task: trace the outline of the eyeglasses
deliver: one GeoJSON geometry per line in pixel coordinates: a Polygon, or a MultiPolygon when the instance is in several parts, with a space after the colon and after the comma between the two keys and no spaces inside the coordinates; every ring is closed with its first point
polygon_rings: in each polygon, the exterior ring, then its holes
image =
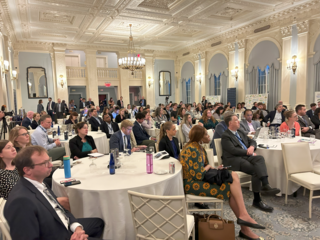
{"type": "Polygon", "coordinates": [[[18,136],[25,136],[23,137],[28,136],[31,134],[28,132],[26,133],[21,134],[18,136]]]}
{"type": "Polygon", "coordinates": [[[51,157],[50,159],[38,164],[34,164],[31,166],[35,166],[40,165],[38,166],[43,165],[45,165],[43,166],[48,167],[48,166],[51,161],[51,157]]]}

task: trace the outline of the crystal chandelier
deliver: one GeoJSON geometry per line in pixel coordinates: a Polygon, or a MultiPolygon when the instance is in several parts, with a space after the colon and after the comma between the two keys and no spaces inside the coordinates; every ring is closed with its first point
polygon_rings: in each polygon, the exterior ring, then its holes
{"type": "Polygon", "coordinates": [[[140,54],[136,54],[131,30],[132,24],[130,24],[130,34],[128,46],[128,57],[124,57],[119,59],[119,67],[123,69],[127,69],[130,70],[132,75],[134,75],[134,71],[137,70],[143,69],[145,66],[145,59],[140,57],[140,54]]]}

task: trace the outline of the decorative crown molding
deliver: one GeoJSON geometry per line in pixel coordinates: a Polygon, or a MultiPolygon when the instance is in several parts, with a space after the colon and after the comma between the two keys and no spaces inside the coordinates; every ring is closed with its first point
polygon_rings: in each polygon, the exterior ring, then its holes
{"type": "Polygon", "coordinates": [[[232,43],[227,44],[228,48],[229,51],[232,52],[230,51],[235,51],[235,43],[234,42],[232,43]]]}
{"type": "Polygon", "coordinates": [[[238,49],[246,48],[246,45],[247,39],[244,39],[240,40],[237,42],[238,45],[238,49]]]}
{"type": "Polygon", "coordinates": [[[292,26],[290,25],[291,26],[287,26],[280,29],[281,33],[283,38],[287,37],[292,36],[292,26]]]}
{"type": "Polygon", "coordinates": [[[305,21],[304,21],[300,23],[296,24],[298,32],[299,33],[301,33],[308,32],[309,28],[309,21],[307,20],[305,21]]]}

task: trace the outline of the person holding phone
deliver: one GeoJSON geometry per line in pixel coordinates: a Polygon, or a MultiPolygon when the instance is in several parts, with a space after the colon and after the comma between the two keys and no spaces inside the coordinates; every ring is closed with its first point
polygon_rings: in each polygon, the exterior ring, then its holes
{"type": "Polygon", "coordinates": [[[159,147],[159,151],[164,151],[168,152],[169,156],[174,158],[178,159],[179,157],[180,152],[178,139],[175,137],[177,130],[176,132],[176,127],[173,123],[168,121],[168,122],[165,123],[161,125],[160,132],[160,138],[159,147]]]}

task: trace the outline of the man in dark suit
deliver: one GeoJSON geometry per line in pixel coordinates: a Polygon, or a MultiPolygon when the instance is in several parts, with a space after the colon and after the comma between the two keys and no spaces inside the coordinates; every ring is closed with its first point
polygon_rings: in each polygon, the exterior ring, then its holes
{"type": "Polygon", "coordinates": [[[240,129],[244,131],[247,136],[250,132],[252,134],[260,127],[260,123],[256,121],[252,121],[253,114],[252,110],[248,109],[244,111],[244,115],[245,119],[242,119],[240,123],[240,129]]]}
{"type": "Polygon", "coordinates": [[[140,106],[141,106],[145,107],[147,104],[146,105],[146,101],[143,95],[142,98],[139,102],[140,106]]]}
{"type": "Polygon", "coordinates": [[[201,103],[203,107],[205,107],[207,102],[206,98],[204,95],[202,98],[202,102],[201,103]]]}
{"type": "Polygon", "coordinates": [[[271,188],[268,181],[268,175],[267,170],[263,156],[257,156],[254,152],[256,148],[257,144],[254,140],[249,138],[240,128],[240,122],[235,114],[233,114],[225,118],[225,122],[228,128],[222,135],[221,141],[223,153],[222,154],[223,164],[228,166],[232,166],[230,169],[234,171],[240,171],[252,175],[252,190],[254,194],[253,206],[263,211],[272,212],[273,208],[269,206],[262,201],[260,196],[260,192],[267,195],[273,195],[277,194],[281,191],[276,188],[271,188]]]}
{"type": "Polygon", "coordinates": [[[155,151],[156,151],[155,144],[156,138],[152,137],[150,137],[143,127],[142,124],[145,119],[145,114],[141,113],[137,113],[135,116],[136,120],[132,129],[136,140],[138,145],[140,145],[153,146],[155,151]]]}
{"type": "Polygon", "coordinates": [[[53,116],[54,112],[54,110],[53,110],[55,106],[55,102],[53,102],[51,97],[49,97],[48,100],[47,107],[47,111],[48,115],[50,115],[52,119],[53,120],[54,120],[53,116]]]}
{"type": "Polygon", "coordinates": [[[89,119],[89,124],[91,124],[91,131],[98,131],[98,129],[101,125],[103,121],[102,120],[99,116],[98,118],[98,114],[96,109],[90,109],[89,112],[91,113],[91,117],[89,119]]]}
{"type": "Polygon", "coordinates": [[[82,98],[82,102],[81,100],[79,107],[80,111],[84,109],[87,105],[86,104],[86,99],[84,98],[82,98]]]}
{"type": "Polygon", "coordinates": [[[10,227],[10,233],[12,240],[29,239],[44,239],[48,240],[67,239],[87,239],[89,234],[89,239],[99,239],[102,234],[104,226],[103,220],[98,218],[89,218],[77,219],[67,210],[60,205],[55,195],[48,186],[42,181],[49,176],[52,170],[52,165],[45,149],[39,146],[30,146],[19,151],[14,161],[17,169],[21,178],[13,188],[10,193],[4,209],[4,215],[10,227]]]}
{"type": "Polygon", "coordinates": [[[5,140],[9,139],[9,130],[5,115],[5,112],[1,110],[0,111],[0,140],[5,140]]]}
{"type": "Polygon", "coordinates": [[[79,102],[79,108],[82,102],[82,97],[80,97],[79,102]]]}
{"type": "Polygon", "coordinates": [[[92,99],[90,98],[89,98],[86,104],[88,108],[89,106],[90,108],[90,104],[91,105],[95,106],[94,102],[90,100],[92,99]]]}
{"type": "Polygon", "coordinates": [[[27,113],[26,119],[25,117],[22,122],[22,126],[26,127],[27,129],[31,129],[31,126],[34,112],[30,111],[28,112],[27,113]]]}
{"type": "Polygon", "coordinates": [[[307,116],[311,119],[314,114],[314,110],[315,111],[317,107],[316,103],[311,103],[310,106],[311,109],[306,112],[307,116]]]}
{"type": "Polygon", "coordinates": [[[101,131],[107,134],[107,138],[110,138],[112,134],[113,134],[118,131],[119,131],[119,127],[118,124],[112,121],[109,113],[105,113],[103,116],[103,121],[100,127],[101,131]]]}
{"type": "Polygon", "coordinates": [[[265,117],[264,120],[264,122],[266,122],[268,127],[270,126],[274,126],[278,127],[285,121],[285,117],[283,111],[283,106],[281,104],[277,104],[275,108],[277,110],[269,112],[265,117]]]}
{"type": "Polygon", "coordinates": [[[62,103],[60,98],[59,98],[57,103],[56,103],[54,108],[54,112],[56,115],[56,120],[59,119],[63,119],[65,116],[65,107],[63,103],[62,103]]]}
{"type": "Polygon", "coordinates": [[[300,125],[302,137],[310,137],[310,135],[316,135],[314,136],[318,139],[320,139],[320,134],[319,129],[315,129],[315,126],[310,120],[306,114],[306,109],[305,105],[300,104],[298,105],[297,105],[295,109],[297,114],[298,114],[298,122],[300,125]]]}
{"type": "Polygon", "coordinates": [[[111,135],[109,143],[110,145],[110,149],[116,148],[119,149],[119,152],[123,152],[124,150],[124,148],[129,149],[131,149],[131,153],[139,149],[133,148],[132,147],[130,136],[132,130],[133,124],[130,120],[123,120],[121,123],[121,129],[113,134],[111,135]]]}
{"type": "Polygon", "coordinates": [[[120,100],[117,101],[117,107],[118,105],[120,109],[123,108],[124,108],[123,98],[121,95],[120,100]]]}
{"type": "Polygon", "coordinates": [[[283,102],[284,101],[280,100],[279,99],[278,104],[281,104],[283,107],[283,111],[287,110],[287,106],[283,104],[283,102]]]}

